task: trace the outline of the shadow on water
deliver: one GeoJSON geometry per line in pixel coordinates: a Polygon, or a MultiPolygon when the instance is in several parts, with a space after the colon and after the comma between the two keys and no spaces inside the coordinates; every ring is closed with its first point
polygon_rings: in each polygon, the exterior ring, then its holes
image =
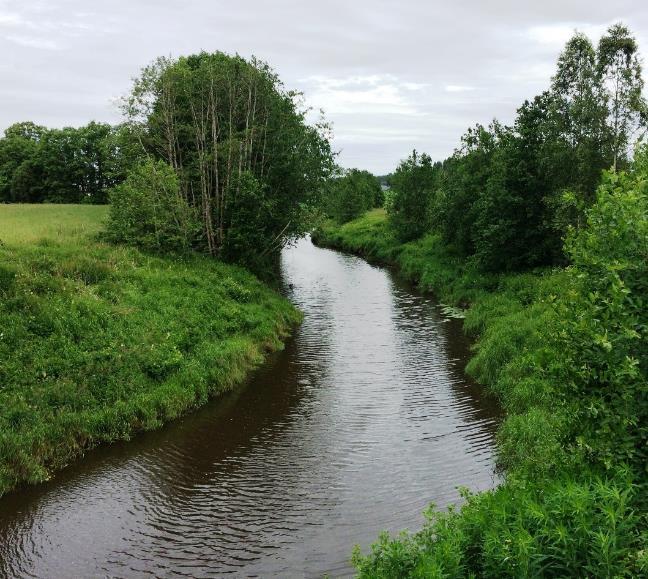
{"type": "Polygon", "coordinates": [[[387,270],[373,267],[358,258],[316,248],[307,239],[282,254],[283,291],[305,312],[304,322],[282,352],[273,356],[243,387],[157,432],[145,434],[128,443],[97,449],[47,483],[0,499],[0,575],[48,577],[245,576],[294,576],[349,575],[349,552],[354,542],[367,546],[381,529],[419,528],[423,508],[431,501],[443,506],[458,499],[459,484],[478,491],[495,485],[493,440],[500,410],[462,373],[469,351],[458,321],[446,321],[433,301],[419,295],[387,270]]]}

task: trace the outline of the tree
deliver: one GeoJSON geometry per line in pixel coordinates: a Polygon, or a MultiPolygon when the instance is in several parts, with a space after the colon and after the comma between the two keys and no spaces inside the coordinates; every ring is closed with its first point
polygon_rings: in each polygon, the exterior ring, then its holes
{"type": "Polygon", "coordinates": [[[477,232],[475,228],[477,203],[492,172],[492,158],[498,146],[499,136],[505,128],[495,121],[489,128],[478,124],[463,135],[460,148],[456,150],[452,157],[444,162],[438,189],[432,200],[431,222],[441,233],[446,242],[452,245],[461,255],[468,256],[475,253],[477,232]]]}
{"type": "Polygon", "coordinates": [[[564,186],[568,180],[570,188],[586,199],[588,204],[593,203],[595,190],[601,176],[602,169],[607,168],[612,164],[612,158],[605,146],[606,122],[607,111],[605,103],[604,90],[599,81],[597,56],[590,40],[583,33],[576,33],[567,43],[558,61],[557,71],[552,80],[551,95],[554,100],[556,115],[550,120],[554,123],[553,139],[556,146],[554,152],[557,158],[552,162],[552,166],[561,166],[568,176],[563,175],[556,184],[558,188],[564,186]]]}
{"type": "Polygon", "coordinates": [[[325,123],[308,126],[297,94],[286,90],[268,65],[254,58],[248,61],[239,56],[204,52],[175,60],[162,58],[145,68],[123,105],[131,129],[138,135],[145,150],[150,156],[165,160],[178,175],[180,191],[188,204],[200,211],[204,249],[209,253],[234,259],[233,248],[238,246],[240,259],[253,252],[275,254],[290,237],[301,235],[310,229],[311,208],[318,203],[324,181],[334,167],[325,123]],[[249,213],[245,228],[255,228],[264,237],[253,236],[247,249],[243,250],[239,233],[235,230],[241,223],[231,213],[248,204],[250,194],[257,199],[262,211],[249,213]],[[236,244],[228,239],[230,235],[237,237],[236,244]]]}
{"type": "Polygon", "coordinates": [[[647,117],[646,103],[642,96],[643,82],[637,44],[627,27],[616,23],[608,29],[607,34],[600,39],[597,52],[597,70],[599,81],[603,87],[608,119],[613,160],[613,170],[617,170],[619,164],[625,164],[629,145],[638,130],[646,127],[647,117]]]}
{"type": "Polygon", "coordinates": [[[340,223],[344,223],[358,217],[368,210],[377,207],[382,207],[384,203],[384,195],[379,182],[370,172],[351,168],[340,177],[331,180],[325,202],[327,214],[340,223]]]}
{"type": "Polygon", "coordinates": [[[30,201],[38,182],[36,171],[33,161],[40,140],[46,129],[31,122],[15,123],[5,130],[4,138],[0,139],[0,201],[30,201]]]}
{"type": "Polygon", "coordinates": [[[434,165],[428,154],[419,154],[415,149],[410,156],[401,162],[391,177],[391,188],[392,194],[390,210],[391,221],[399,238],[403,241],[409,241],[420,237],[428,228],[427,218],[431,198],[434,190],[439,167],[434,165]]]}

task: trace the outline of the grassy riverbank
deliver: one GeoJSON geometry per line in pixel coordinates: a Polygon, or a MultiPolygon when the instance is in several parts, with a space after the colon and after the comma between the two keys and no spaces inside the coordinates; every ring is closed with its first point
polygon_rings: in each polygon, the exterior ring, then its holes
{"type": "Polygon", "coordinates": [[[201,256],[156,257],[128,247],[105,244],[97,240],[107,208],[94,206],[0,205],[0,496],[23,482],[33,483],[49,479],[54,472],[99,443],[129,438],[138,431],[153,429],[241,382],[250,370],[262,361],[265,353],[278,349],[300,316],[293,306],[244,270],[201,256]]]}
{"type": "MultiPolygon", "coordinates": [[[[578,304],[576,278],[566,270],[540,270],[515,274],[485,274],[456,256],[434,233],[404,245],[397,242],[383,210],[375,210],[356,220],[340,226],[329,222],[312,236],[317,244],[356,253],[371,261],[394,265],[407,277],[445,303],[465,309],[465,330],[475,338],[475,351],[466,371],[499,396],[507,417],[498,435],[498,458],[506,473],[506,482],[496,490],[467,497],[465,506],[445,514],[430,510],[428,522],[420,532],[392,538],[384,534],[366,557],[357,552],[354,559],[362,577],[434,577],[637,576],[647,571],[644,489],[639,468],[606,468],[598,458],[600,439],[581,429],[582,412],[600,401],[580,396],[569,387],[569,352],[563,350],[562,336],[573,329],[565,325],[561,310],[571,293],[578,304]]],[[[621,414],[616,422],[627,420],[621,414]]]]}

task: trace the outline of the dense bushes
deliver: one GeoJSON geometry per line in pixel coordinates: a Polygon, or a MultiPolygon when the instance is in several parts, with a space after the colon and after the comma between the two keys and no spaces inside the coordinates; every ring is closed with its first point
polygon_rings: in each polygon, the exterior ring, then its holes
{"type": "Polygon", "coordinates": [[[181,194],[177,175],[170,166],[163,162],[147,161],[132,170],[125,181],[110,192],[110,209],[108,225],[109,237],[114,240],[151,249],[174,250],[187,250],[198,243],[200,226],[196,210],[190,206],[181,194]]]}
{"type": "Polygon", "coordinates": [[[586,451],[590,460],[609,469],[623,463],[630,465],[635,472],[644,474],[648,460],[648,165],[648,153],[644,152],[638,159],[638,165],[632,173],[608,174],[598,192],[597,201],[587,216],[587,227],[571,235],[567,243],[567,250],[573,264],[568,270],[571,282],[570,291],[559,300],[559,314],[562,318],[560,360],[563,370],[560,376],[568,389],[567,398],[576,401],[573,436],[573,444],[586,451]]]}
{"type": "Polygon", "coordinates": [[[476,495],[465,494],[466,501],[460,512],[451,509],[447,514],[430,509],[427,514],[428,520],[422,531],[412,535],[404,534],[394,540],[384,533],[368,558],[355,551],[354,560],[362,577],[398,578],[407,577],[431,578],[488,577],[638,577],[648,562],[642,552],[637,530],[641,521],[633,506],[639,490],[624,480],[585,479],[579,482],[558,478],[543,486],[513,482],[494,490],[476,495]]]}
{"type": "Polygon", "coordinates": [[[324,207],[328,216],[339,223],[345,223],[360,216],[370,209],[384,206],[384,196],[381,185],[377,178],[367,171],[363,171],[356,169],[347,170],[342,176],[333,179],[329,182],[324,199],[324,207]]]}

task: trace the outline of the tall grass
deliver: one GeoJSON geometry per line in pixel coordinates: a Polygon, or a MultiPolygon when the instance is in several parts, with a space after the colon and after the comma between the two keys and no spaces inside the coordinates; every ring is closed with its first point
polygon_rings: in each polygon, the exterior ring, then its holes
{"type": "Polygon", "coordinates": [[[242,269],[197,256],[167,258],[145,254],[135,249],[109,245],[96,240],[91,234],[100,231],[103,208],[84,206],[0,206],[0,231],[5,242],[0,247],[0,496],[22,482],[35,483],[49,478],[53,472],[98,443],[130,438],[136,432],[155,428],[239,383],[253,366],[261,362],[266,352],[277,349],[300,315],[292,305],[242,269]]]}

